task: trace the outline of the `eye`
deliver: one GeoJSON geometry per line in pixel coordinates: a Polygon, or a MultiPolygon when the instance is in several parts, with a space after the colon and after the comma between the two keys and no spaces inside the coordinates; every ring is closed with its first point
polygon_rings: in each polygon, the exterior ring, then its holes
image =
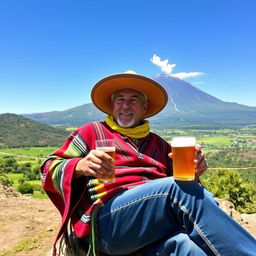
{"type": "Polygon", "coordinates": [[[132,99],[131,100],[132,103],[137,103],[138,101],[138,99],[136,98],[134,98],[132,99]]]}
{"type": "Polygon", "coordinates": [[[117,98],[116,101],[118,103],[122,103],[123,102],[123,98],[117,98]]]}

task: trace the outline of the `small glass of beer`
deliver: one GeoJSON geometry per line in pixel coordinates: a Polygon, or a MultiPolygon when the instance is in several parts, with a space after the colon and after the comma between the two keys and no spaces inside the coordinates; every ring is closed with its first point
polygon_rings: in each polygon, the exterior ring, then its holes
{"type": "MultiPolygon", "coordinates": [[[[103,151],[112,157],[115,162],[115,140],[113,139],[104,139],[102,140],[96,140],[96,150],[98,150],[103,151]]],[[[113,171],[110,175],[103,179],[98,179],[99,183],[109,183],[114,181],[115,179],[115,171],[113,167],[113,171]]]]}
{"type": "Polygon", "coordinates": [[[196,156],[196,152],[195,148],[196,144],[196,138],[194,137],[182,136],[176,136],[178,137],[173,137],[171,141],[172,152],[173,166],[173,173],[174,179],[184,181],[190,181],[195,179],[195,166],[196,166],[194,161],[196,156]]]}

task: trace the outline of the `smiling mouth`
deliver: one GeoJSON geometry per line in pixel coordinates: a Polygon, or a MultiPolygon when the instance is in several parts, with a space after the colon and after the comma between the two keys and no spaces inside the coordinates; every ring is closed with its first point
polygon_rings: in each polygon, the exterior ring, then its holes
{"type": "Polygon", "coordinates": [[[126,114],[120,113],[120,116],[133,116],[132,112],[131,114],[126,114]]]}
{"type": "Polygon", "coordinates": [[[127,117],[125,116],[130,117],[134,116],[134,113],[129,111],[130,112],[120,112],[119,115],[122,116],[127,117]]]}

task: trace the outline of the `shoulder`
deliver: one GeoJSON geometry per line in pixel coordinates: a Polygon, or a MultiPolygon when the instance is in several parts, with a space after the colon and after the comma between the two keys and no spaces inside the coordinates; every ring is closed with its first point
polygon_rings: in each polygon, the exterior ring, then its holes
{"type": "Polygon", "coordinates": [[[71,135],[76,136],[82,136],[80,137],[85,138],[94,137],[97,132],[97,130],[99,130],[102,125],[101,126],[101,122],[96,122],[96,121],[94,122],[89,122],[85,124],[73,131],[71,135]]]}
{"type": "Polygon", "coordinates": [[[155,133],[150,132],[152,133],[148,134],[150,135],[150,139],[153,144],[158,145],[163,148],[168,148],[168,151],[170,147],[170,143],[159,135],[155,133]]]}
{"type": "Polygon", "coordinates": [[[90,139],[91,136],[91,139],[100,139],[107,138],[113,135],[113,131],[107,126],[105,122],[96,121],[94,122],[87,123],[78,129],[77,131],[82,137],[86,137],[90,139]]]}
{"type": "Polygon", "coordinates": [[[157,140],[161,141],[165,143],[168,143],[166,140],[159,135],[155,133],[151,132],[150,133],[151,138],[153,138],[157,140]]]}
{"type": "Polygon", "coordinates": [[[76,130],[79,132],[91,130],[97,129],[98,127],[102,127],[103,123],[104,122],[96,121],[92,121],[94,122],[89,122],[85,124],[76,130]]]}

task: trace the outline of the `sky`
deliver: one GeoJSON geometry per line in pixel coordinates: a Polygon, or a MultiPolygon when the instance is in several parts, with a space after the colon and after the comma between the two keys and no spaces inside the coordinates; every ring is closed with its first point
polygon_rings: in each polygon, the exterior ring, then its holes
{"type": "Polygon", "coordinates": [[[97,81],[106,76],[131,70],[139,74],[152,77],[158,74],[168,74],[183,79],[199,89],[224,101],[233,102],[256,107],[256,0],[131,0],[127,1],[107,0],[22,0],[0,0],[0,113],[14,113],[18,114],[54,111],[60,111],[91,102],[90,93],[93,86],[97,81]]]}

